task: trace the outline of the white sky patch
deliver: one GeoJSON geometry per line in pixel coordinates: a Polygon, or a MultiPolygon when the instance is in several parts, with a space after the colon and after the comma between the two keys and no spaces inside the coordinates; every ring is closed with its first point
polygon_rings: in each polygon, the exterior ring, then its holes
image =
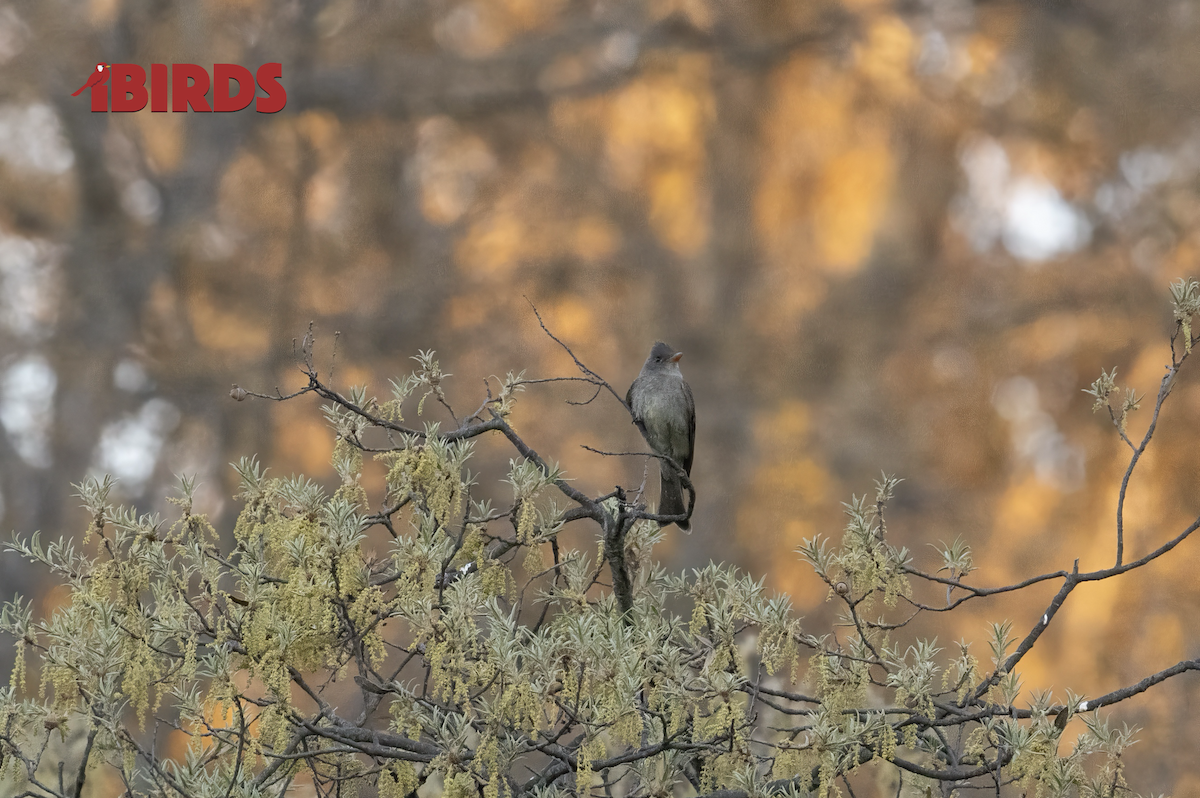
{"type": "Polygon", "coordinates": [[[207,223],[201,229],[198,243],[201,256],[212,261],[219,261],[230,257],[236,252],[237,244],[231,231],[215,223],[207,223]]]}
{"type": "Polygon", "coordinates": [[[1013,182],[1008,191],[1002,238],[1005,248],[1014,256],[1030,261],[1043,261],[1078,250],[1090,242],[1092,227],[1086,216],[1063,199],[1055,187],[1046,181],[1025,177],[1013,182]]]}
{"type": "Polygon", "coordinates": [[[989,70],[977,91],[981,103],[986,106],[998,106],[1008,101],[1016,92],[1020,84],[1018,72],[1013,63],[1007,59],[999,59],[989,70]]]}
{"type": "Polygon", "coordinates": [[[74,155],[64,136],[59,118],[51,106],[45,103],[34,103],[26,105],[8,104],[0,105],[0,158],[20,169],[61,175],[74,165],[74,155]]]}
{"type": "Polygon", "coordinates": [[[1118,161],[1121,174],[1136,192],[1141,193],[1170,179],[1175,171],[1175,158],[1168,153],[1148,146],[1121,154],[1118,161]]]}
{"type": "Polygon", "coordinates": [[[1001,382],[995,389],[992,402],[998,413],[1011,424],[1011,438],[1013,449],[1019,461],[1031,467],[1038,480],[1064,491],[1073,491],[1082,486],[1085,475],[1085,454],[1082,448],[1068,442],[1051,415],[1041,408],[1038,388],[1028,377],[1016,376],[1001,382]]]}
{"type": "Polygon", "coordinates": [[[636,62],[639,52],[639,41],[637,35],[630,31],[619,31],[608,36],[603,43],[601,57],[606,64],[615,69],[624,69],[630,67],[636,62]]]}
{"type": "Polygon", "coordinates": [[[30,29],[11,6],[0,7],[0,64],[6,63],[21,52],[30,38],[30,29]]]}
{"type": "Polygon", "coordinates": [[[36,341],[43,339],[51,333],[57,320],[61,289],[61,275],[59,263],[63,248],[46,241],[0,234],[0,325],[19,338],[36,341]]]}
{"type": "Polygon", "coordinates": [[[1002,145],[994,139],[984,136],[971,141],[962,151],[960,162],[968,180],[968,191],[954,200],[953,215],[955,225],[976,251],[985,252],[1000,243],[1015,257],[1032,264],[1062,256],[1083,248],[1091,239],[1092,225],[1084,213],[1063,198],[1055,186],[1041,178],[1013,173],[1009,158],[1002,145]]]}
{"type": "Polygon", "coordinates": [[[427,219],[441,225],[448,225],[458,220],[470,207],[476,196],[480,183],[496,169],[497,161],[481,138],[465,132],[452,120],[446,117],[432,117],[418,125],[416,151],[408,166],[410,178],[415,179],[420,186],[423,212],[427,219]]]}
{"type": "Polygon", "coordinates": [[[26,463],[36,468],[47,468],[51,463],[49,440],[53,420],[54,396],[57,384],[56,374],[46,359],[38,355],[27,355],[7,368],[0,377],[0,421],[13,447],[26,463]]]}
{"type": "Polygon", "coordinates": [[[166,446],[160,460],[163,466],[175,475],[191,475],[196,481],[192,512],[216,517],[220,515],[226,503],[222,479],[216,475],[218,464],[223,467],[225,458],[220,457],[221,446],[217,436],[211,427],[194,417],[181,424],[179,430],[172,434],[170,443],[166,446]]]}
{"type": "Polygon", "coordinates": [[[1007,155],[999,143],[989,137],[983,137],[973,141],[964,148],[960,156],[960,163],[968,179],[968,192],[955,198],[953,205],[953,216],[955,225],[968,240],[976,251],[985,252],[993,247],[1001,232],[1006,188],[1010,178],[1010,167],[1007,155]]]}
{"type": "Polygon", "coordinates": [[[147,180],[140,178],[129,183],[121,193],[121,201],[122,209],[129,215],[144,224],[149,224],[158,220],[162,207],[160,192],[147,180]]]}
{"type": "Polygon", "coordinates": [[[476,3],[466,2],[458,5],[434,25],[433,34],[438,43],[468,57],[485,55],[495,49],[495,42],[488,35],[485,17],[476,3]]]}
{"type": "Polygon", "coordinates": [[[921,48],[915,66],[917,73],[923,75],[941,74],[947,72],[951,65],[951,51],[949,43],[943,34],[937,30],[930,30],[921,37],[921,48]]]}
{"type": "Polygon", "coordinates": [[[1147,195],[1157,188],[1166,184],[1189,183],[1200,171],[1200,129],[1196,129],[1176,147],[1160,147],[1144,146],[1122,153],[1118,160],[1118,174],[1098,187],[1093,201],[1102,215],[1117,223],[1131,213],[1147,195]]]}
{"type": "Polygon", "coordinates": [[[137,360],[130,358],[124,358],[115,365],[113,376],[113,382],[116,387],[126,392],[135,393],[145,390],[150,386],[150,380],[144,368],[137,360]]]}
{"type": "Polygon", "coordinates": [[[1167,151],[1149,147],[1142,147],[1124,153],[1118,158],[1119,175],[1098,187],[1093,200],[1098,210],[1112,220],[1120,220],[1132,211],[1147,192],[1171,179],[1178,170],[1178,159],[1167,151]]]}
{"type": "Polygon", "coordinates": [[[101,434],[94,457],[97,470],[112,475],[121,481],[123,491],[133,496],[140,495],[154,472],[166,438],[179,425],[180,413],[173,404],[160,398],[154,398],[145,403],[139,412],[106,425],[101,434]]]}
{"type": "Polygon", "coordinates": [[[1096,207],[1100,212],[1111,219],[1118,220],[1127,215],[1137,205],[1138,195],[1134,190],[1119,180],[1105,182],[1097,190],[1093,200],[1096,207]]]}

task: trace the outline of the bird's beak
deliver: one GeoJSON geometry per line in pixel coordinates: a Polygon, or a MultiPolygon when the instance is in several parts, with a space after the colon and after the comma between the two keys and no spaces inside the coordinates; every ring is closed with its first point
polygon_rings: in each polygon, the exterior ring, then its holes
{"type": "Polygon", "coordinates": [[[683,356],[683,352],[678,352],[669,358],[670,362],[678,363],[683,356]]]}

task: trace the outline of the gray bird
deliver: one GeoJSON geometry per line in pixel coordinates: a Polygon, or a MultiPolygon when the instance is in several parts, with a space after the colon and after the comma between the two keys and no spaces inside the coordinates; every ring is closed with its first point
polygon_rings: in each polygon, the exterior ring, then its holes
{"type": "MultiPolygon", "coordinates": [[[[660,341],[655,343],[638,376],[628,390],[626,400],[636,424],[654,453],[673,459],[689,476],[693,460],[695,432],[695,411],[692,393],[681,372],[679,362],[683,353],[660,341]]],[[[666,460],[660,460],[660,497],[658,513],[662,515],[683,515],[687,510],[681,479],[676,467],[666,460]]],[[[685,520],[677,522],[682,531],[689,531],[690,521],[685,520]]]]}

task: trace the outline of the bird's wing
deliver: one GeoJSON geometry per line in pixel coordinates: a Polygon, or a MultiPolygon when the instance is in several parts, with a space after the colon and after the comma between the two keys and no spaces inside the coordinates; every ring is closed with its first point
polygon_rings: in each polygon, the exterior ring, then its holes
{"type": "Polygon", "coordinates": [[[693,461],[696,425],[695,420],[695,408],[693,396],[689,385],[684,380],[683,385],[683,390],[686,401],[688,420],[688,448],[682,464],[689,476],[693,461]]]}
{"type": "Polygon", "coordinates": [[[630,411],[633,423],[637,426],[643,437],[648,439],[646,430],[643,421],[638,415],[634,407],[633,398],[633,394],[636,383],[636,378],[634,382],[630,387],[627,392],[625,401],[628,409],[630,411]]]}

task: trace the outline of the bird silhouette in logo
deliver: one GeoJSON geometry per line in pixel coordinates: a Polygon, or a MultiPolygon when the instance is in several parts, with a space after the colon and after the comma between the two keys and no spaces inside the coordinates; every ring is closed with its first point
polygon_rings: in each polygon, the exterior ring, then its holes
{"type": "Polygon", "coordinates": [[[71,95],[76,97],[85,90],[101,84],[108,80],[110,72],[110,65],[106,63],[97,63],[95,71],[91,73],[86,83],[71,95]]]}

